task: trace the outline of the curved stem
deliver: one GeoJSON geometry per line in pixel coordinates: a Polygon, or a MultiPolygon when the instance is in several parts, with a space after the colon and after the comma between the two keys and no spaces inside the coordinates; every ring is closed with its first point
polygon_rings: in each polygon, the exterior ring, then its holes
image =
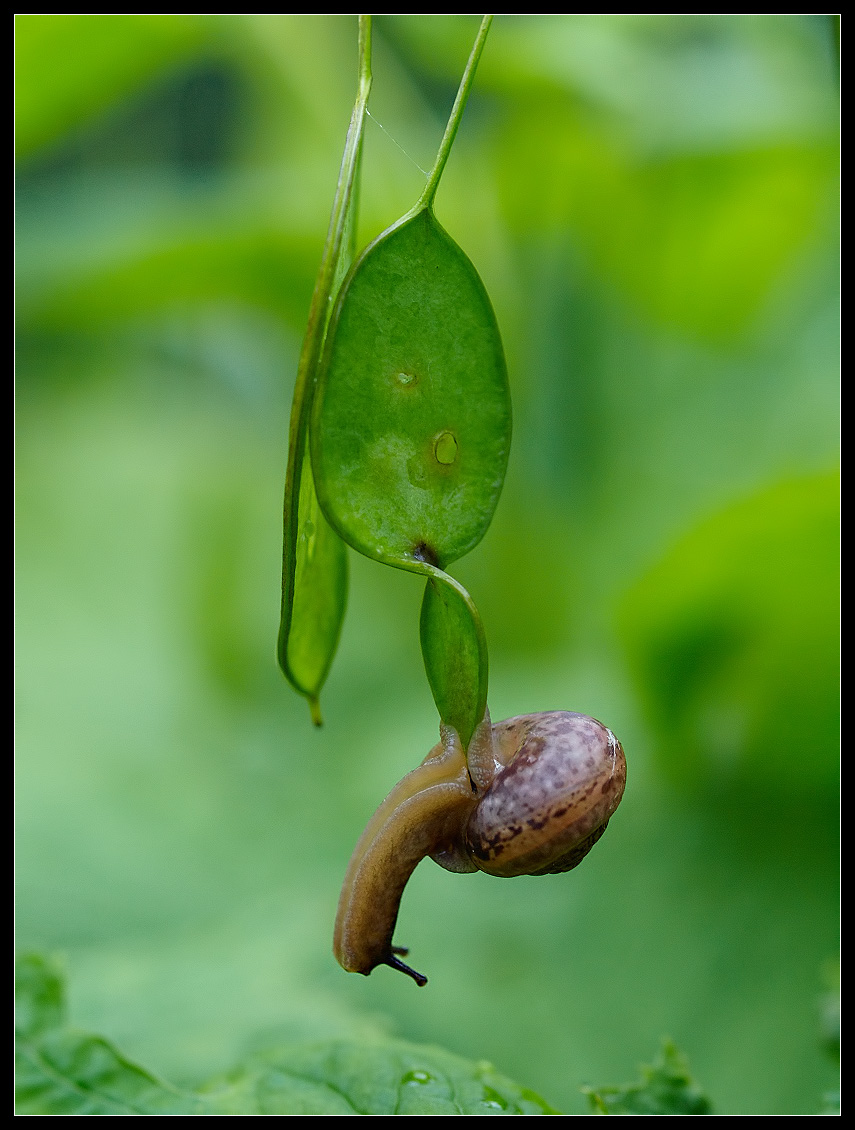
{"type": "Polygon", "coordinates": [[[464,72],[450,116],[432,169],[425,188],[418,201],[414,210],[433,207],[434,198],[462,117],[493,16],[489,14],[484,15],[464,72]]]}
{"type": "MultiPolygon", "coordinates": [[[[405,571],[414,573],[454,590],[468,612],[474,637],[477,643],[478,659],[478,681],[477,694],[472,713],[472,726],[473,730],[483,721],[487,713],[489,663],[486,636],[481,618],[473,599],[463,585],[455,578],[438,566],[417,556],[397,557],[384,554],[368,554],[381,563],[405,571]]],[[[447,725],[456,725],[445,714],[436,696],[436,690],[428,676],[432,691],[442,722],[447,725]]],[[[473,733],[462,734],[464,754],[468,759],[468,746],[473,733]]]]}

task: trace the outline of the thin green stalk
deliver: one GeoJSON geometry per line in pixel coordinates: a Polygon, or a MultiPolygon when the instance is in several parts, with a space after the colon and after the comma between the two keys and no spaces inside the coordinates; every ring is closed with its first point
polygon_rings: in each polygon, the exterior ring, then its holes
{"type": "Polygon", "coordinates": [[[434,165],[430,173],[424,190],[415,208],[432,208],[437,189],[451,150],[466,104],[493,17],[493,14],[484,15],[474,44],[468,60],[434,165]]]}
{"type": "Polygon", "coordinates": [[[359,14],[359,63],[358,91],[348,130],[326,242],[310,306],[307,328],[300,359],[293,408],[307,419],[311,404],[311,397],[304,396],[304,388],[309,374],[315,371],[321,351],[333,281],[340,254],[359,158],[366,109],[371,86],[371,16],[359,14]]]}

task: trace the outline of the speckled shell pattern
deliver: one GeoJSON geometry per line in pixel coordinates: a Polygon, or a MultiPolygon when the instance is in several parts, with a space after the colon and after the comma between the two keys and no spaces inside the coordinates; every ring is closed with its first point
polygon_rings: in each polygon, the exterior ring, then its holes
{"type": "Polygon", "coordinates": [[[465,838],[472,860],[480,870],[499,877],[560,872],[576,866],[604,831],[624,792],[627,766],[621,744],[610,730],[592,717],[571,712],[548,712],[515,717],[494,725],[493,730],[498,759],[504,764],[480,799],[467,824],[465,838]]]}

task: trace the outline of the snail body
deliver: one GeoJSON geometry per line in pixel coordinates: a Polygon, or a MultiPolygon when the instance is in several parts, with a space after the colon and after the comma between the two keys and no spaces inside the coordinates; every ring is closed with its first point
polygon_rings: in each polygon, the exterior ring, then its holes
{"type": "Polygon", "coordinates": [[[623,748],[609,729],[591,717],[566,711],[521,715],[492,725],[487,713],[473,735],[466,754],[454,729],[441,726],[441,740],[420,764],[395,787],[371,818],[351,857],[341,893],[334,934],[334,955],[345,970],[367,974],[383,963],[406,973],[422,986],[427,980],[399,959],[406,952],[391,945],[403,890],[417,864],[428,855],[447,870],[462,873],[480,870],[498,877],[559,873],[577,866],[604,831],[622,796],[627,773],[623,748]]]}

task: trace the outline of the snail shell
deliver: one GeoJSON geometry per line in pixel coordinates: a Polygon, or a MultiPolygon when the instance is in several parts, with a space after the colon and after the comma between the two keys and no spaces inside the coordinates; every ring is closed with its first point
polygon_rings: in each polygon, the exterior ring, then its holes
{"type": "Polygon", "coordinates": [[[391,965],[424,984],[427,980],[402,962],[391,942],[404,887],[419,861],[428,855],[447,870],[463,873],[481,870],[498,877],[559,873],[577,866],[604,831],[623,794],[627,769],[622,747],[610,730],[591,717],[569,712],[550,712],[517,716],[492,726],[488,713],[474,733],[466,756],[455,730],[441,727],[442,740],[428,755],[424,762],[397,785],[371,819],[351,858],[340,898],[334,938],[334,955],[346,970],[368,974],[379,964],[391,965]]]}
{"type": "Polygon", "coordinates": [[[465,831],[466,849],[478,869],[499,877],[562,873],[578,865],[604,831],[623,794],[627,769],[622,747],[611,731],[593,718],[571,712],[551,712],[516,717],[493,726],[493,738],[502,766],[473,809],[465,831]]]}

